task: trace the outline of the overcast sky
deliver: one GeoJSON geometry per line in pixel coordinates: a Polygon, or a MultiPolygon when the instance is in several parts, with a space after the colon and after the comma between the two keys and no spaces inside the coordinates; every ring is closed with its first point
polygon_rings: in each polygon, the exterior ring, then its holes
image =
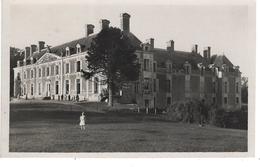
{"type": "Polygon", "coordinates": [[[33,44],[37,44],[39,40],[43,40],[49,45],[53,46],[79,38],[84,36],[84,25],[90,23],[95,25],[95,32],[100,31],[99,19],[104,18],[110,20],[110,25],[116,27],[120,27],[120,13],[126,12],[131,15],[130,24],[130,31],[136,35],[142,42],[151,37],[155,39],[155,47],[166,48],[166,42],[171,39],[175,41],[175,50],[190,51],[193,44],[198,44],[201,54],[203,48],[207,46],[212,46],[212,54],[225,54],[235,65],[239,65],[242,72],[245,76],[251,72],[246,64],[248,57],[248,47],[247,34],[250,27],[248,27],[248,10],[247,6],[204,6],[184,6],[162,5],[103,5],[77,4],[61,5],[49,4],[33,5],[17,4],[10,7],[10,41],[11,45],[19,48],[23,48],[28,45],[33,44]]]}

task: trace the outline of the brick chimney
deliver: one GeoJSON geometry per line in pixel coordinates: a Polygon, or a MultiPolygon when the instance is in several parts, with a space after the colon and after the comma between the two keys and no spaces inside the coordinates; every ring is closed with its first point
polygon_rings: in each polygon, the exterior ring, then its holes
{"type": "Polygon", "coordinates": [[[208,56],[209,60],[211,56],[211,48],[212,47],[208,46],[208,56]]]}
{"type": "Polygon", "coordinates": [[[192,52],[197,54],[198,52],[198,45],[196,43],[194,46],[193,44],[192,51],[192,52]]]}
{"type": "Polygon", "coordinates": [[[149,41],[151,48],[152,49],[154,49],[154,38],[150,38],[149,41]]]}
{"type": "Polygon", "coordinates": [[[35,51],[36,53],[37,47],[37,45],[33,44],[31,46],[31,56],[35,51]]]}
{"type": "Polygon", "coordinates": [[[94,33],[94,28],[95,26],[91,24],[87,24],[86,26],[85,24],[85,37],[88,37],[89,35],[94,33]]]}
{"type": "Polygon", "coordinates": [[[102,19],[100,20],[101,30],[104,29],[109,28],[110,21],[106,19],[102,19]]]}
{"type": "Polygon", "coordinates": [[[43,41],[38,41],[38,47],[40,53],[45,47],[45,42],[43,41]]]}
{"type": "Polygon", "coordinates": [[[131,16],[127,13],[122,13],[121,16],[121,30],[126,32],[130,32],[130,18],[131,16]]]}
{"type": "Polygon", "coordinates": [[[205,48],[204,47],[203,56],[205,58],[210,59],[211,55],[211,47],[209,46],[205,48]]]}
{"type": "Polygon", "coordinates": [[[26,48],[25,46],[25,59],[27,59],[30,55],[31,53],[30,52],[31,48],[27,46],[26,48]]]}
{"type": "Polygon", "coordinates": [[[175,41],[171,40],[167,42],[167,51],[174,52],[174,42],[175,41]]]}

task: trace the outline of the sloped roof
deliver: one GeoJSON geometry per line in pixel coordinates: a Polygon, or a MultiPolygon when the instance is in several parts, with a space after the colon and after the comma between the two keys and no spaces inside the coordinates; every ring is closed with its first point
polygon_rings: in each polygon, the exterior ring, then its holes
{"type": "Polygon", "coordinates": [[[172,62],[174,67],[178,68],[182,68],[184,63],[187,61],[190,63],[193,68],[197,68],[197,64],[202,62],[203,61],[203,57],[201,55],[191,52],[177,51],[176,49],[173,53],[173,54],[165,49],[154,48],[152,52],[154,53],[155,57],[154,57],[157,62],[157,64],[164,63],[168,60],[172,62]]]}
{"type": "Polygon", "coordinates": [[[233,67],[233,65],[229,59],[224,55],[216,56],[218,55],[214,55],[211,57],[211,61],[214,65],[215,63],[215,66],[220,67],[222,67],[223,64],[225,64],[230,67],[233,67]]]}
{"type": "MultiPolygon", "coordinates": [[[[83,52],[87,50],[90,46],[93,38],[95,38],[97,34],[94,34],[87,37],[83,37],[60,45],[55,46],[50,48],[50,52],[55,54],[59,56],[63,55],[61,54],[65,55],[66,46],[70,48],[71,55],[72,54],[76,53],[76,45],[79,44],[81,45],[81,51],[83,52]]],[[[130,32],[125,32],[124,34],[129,38],[133,46],[137,48],[137,49],[140,48],[141,41],[132,33],[130,32]]],[[[26,59],[28,60],[32,57],[37,60],[41,58],[47,51],[47,47],[40,52],[36,52],[34,53],[26,59]]]]}

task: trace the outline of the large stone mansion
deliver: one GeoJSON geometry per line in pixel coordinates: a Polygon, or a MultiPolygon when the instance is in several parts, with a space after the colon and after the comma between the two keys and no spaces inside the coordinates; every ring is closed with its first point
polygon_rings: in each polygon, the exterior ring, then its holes
{"type": "MultiPolygon", "coordinates": [[[[207,47],[203,51],[202,56],[198,51],[198,45],[194,45],[190,52],[178,51],[174,46],[174,41],[171,39],[165,49],[155,48],[153,38],[149,39],[148,42],[141,42],[130,30],[130,15],[124,12],[121,16],[121,29],[129,38],[134,46],[137,48],[136,52],[141,68],[141,72],[138,81],[130,84],[126,87],[122,88],[118,101],[122,103],[130,103],[135,102],[141,107],[160,108],[164,108],[178,101],[184,101],[188,99],[205,99],[208,104],[212,104],[226,108],[241,108],[241,73],[238,66],[233,65],[231,61],[224,55],[211,55],[211,47],[207,47]]],[[[86,81],[81,75],[81,69],[86,70],[87,66],[85,59],[87,52],[92,40],[96,36],[94,33],[94,25],[88,24],[85,29],[86,33],[84,37],[76,40],[52,47],[45,46],[45,42],[39,41],[39,45],[32,45],[29,47],[25,47],[24,57],[24,61],[18,61],[17,65],[14,69],[14,79],[19,75],[21,79],[21,92],[13,93],[24,98],[39,98],[48,97],[61,100],[61,97],[72,98],[78,95],[80,100],[95,101],[100,100],[100,92],[107,87],[100,84],[100,76],[95,76],[86,81]]],[[[109,20],[101,19],[101,28],[105,28],[109,27],[109,20]]],[[[16,84],[14,84],[14,91],[17,91],[16,84]]]]}

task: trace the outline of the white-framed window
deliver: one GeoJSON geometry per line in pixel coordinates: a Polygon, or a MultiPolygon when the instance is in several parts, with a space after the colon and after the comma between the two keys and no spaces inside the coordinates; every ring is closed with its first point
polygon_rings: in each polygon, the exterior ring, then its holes
{"type": "Polygon", "coordinates": [[[80,72],[81,70],[81,61],[77,61],[76,64],[76,72],[80,72]]]}
{"type": "Polygon", "coordinates": [[[56,95],[59,94],[59,81],[55,81],[55,93],[56,95]]]}
{"type": "Polygon", "coordinates": [[[38,83],[38,95],[41,95],[41,83],[38,83]]]}
{"type": "Polygon", "coordinates": [[[38,71],[38,76],[40,79],[41,75],[41,68],[39,68],[38,71]]]}
{"type": "Polygon", "coordinates": [[[65,83],[66,94],[69,94],[70,86],[69,80],[66,80],[65,83]]]}
{"type": "Polygon", "coordinates": [[[66,63],[65,66],[66,67],[65,70],[66,68],[65,72],[66,74],[70,72],[70,70],[69,63],[66,63]]]}
{"type": "Polygon", "coordinates": [[[149,71],[149,62],[150,64],[149,60],[150,59],[144,59],[144,71],[149,71]]]}
{"type": "Polygon", "coordinates": [[[32,69],[31,72],[31,78],[33,78],[34,74],[32,69]]]}
{"type": "Polygon", "coordinates": [[[55,68],[55,74],[58,75],[59,75],[59,65],[56,65],[55,68]]]}
{"type": "Polygon", "coordinates": [[[33,95],[34,87],[33,83],[32,85],[31,83],[31,95],[33,95]]]}
{"type": "Polygon", "coordinates": [[[48,66],[46,69],[46,76],[50,76],[50,68],[48,66]]]}
{"type": "Polygon", "coordinates": [[[70,56],[70,48],[68,47],[66,47],[66,56],[70,56]]]}
{"type": "Polygon", "coordinates": [[[79,94],[81,93],[81,80],[80,79],[76,79],[76,93],[79,94]]]}
{"type": "Polygon", "coordinates": [[[77,44],[76,49],[77,47],[77,53],[80,53],[81,52],[81,48],[80,44],[77,44]]]}

